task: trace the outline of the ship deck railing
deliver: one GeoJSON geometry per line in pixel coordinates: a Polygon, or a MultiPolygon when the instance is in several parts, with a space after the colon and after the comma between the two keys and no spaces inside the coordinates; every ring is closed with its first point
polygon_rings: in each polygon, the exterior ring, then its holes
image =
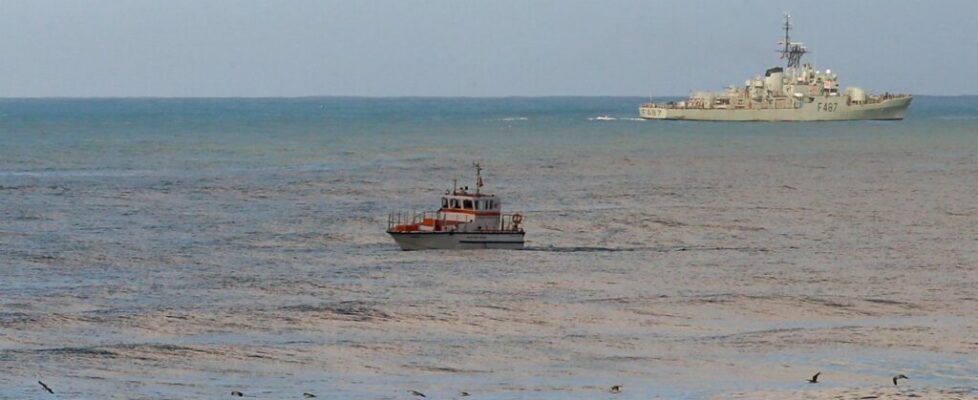
{"type": "MultiPolygon", "coordinates": [[[[708,109],[705,105],[701,104],[694,104],[692,105],[688,104],[681,106],[677,104],[671,104],[645,103],[640,106],[646,108],[674,109],[689,110],[693,110],[708,109]]],[[[716,106],[709,109],[734,109],[746,108],[746,106],[740,106],[732,107],[725,104],[716,106]]]]}
{"type": "Polygon", "coordinates": [[[911,94],[899,93],[893,93],[885,92],[879,95],[867,96],[867,103],[877,103],[892,99],[895,99],[911,97],[911,94]]]}

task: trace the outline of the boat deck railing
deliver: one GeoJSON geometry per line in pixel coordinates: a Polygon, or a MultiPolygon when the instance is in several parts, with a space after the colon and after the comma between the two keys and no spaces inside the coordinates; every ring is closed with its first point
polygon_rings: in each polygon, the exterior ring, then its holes
{"type": "Polygon", "coordinates": [[[441,231],[455,229],[466,232],[490,232],[495,231],[518,232],[522,232],[522,215],[518,213],[512,213],[500,214],[499,219],[499,225],[494,229],[479,229],[473,230],[465,229],[465,224],[472,222],[468,218],[456,215],[450,215],[436,211],[395,211],[389,213],[387,223],[387,231],[392,231],[414,227],[414,229],[422,225],[432,226],[436,228],[436,231],[441,231]]]}
{"type": "Polygon", "coordinates": [[[522,224],[522,214],[516,213],[509,214],[502,214],[500,217],[500,231],[508,231],[521,232],[523,231],[522,224]]]}

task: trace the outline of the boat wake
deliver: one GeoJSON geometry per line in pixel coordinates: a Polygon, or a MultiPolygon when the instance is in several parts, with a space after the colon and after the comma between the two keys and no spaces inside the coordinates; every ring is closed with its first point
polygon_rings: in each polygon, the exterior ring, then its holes
{"type": "Polygon", "coordinates": [[[526,247],[521,250],[528,251],[555,252],[567,253],[582,252],[627,252],[642,251],[663,252],[672,251],[674,249],[657,247],[642,247],[620,248],[604,247],[582,246],[561,247],[551,246],[547,246],[545,247],[526,247]]]}
{"type": "Polygon", "coordinates": [[[522,251],[561,252],[571,253],[576,252],[674,252],[697,251],[734,251],[757,252],[766,252],[771,251],[767,248],[755,247],[725,247],[703,246],[684,246],[644,247],[624,247],[618,248],[612,247],[590,246],[572,246],[568,247],[558,246],[551,246],[533,247],[522,247],[522,251]]]}
{"type": "Polygon", "coordinates": [[[588,121],[645,121],[641,118],[629,117],[613,117],[605,115],[599,115],[601,116],[591,117],[587,118],[588,121]]]}

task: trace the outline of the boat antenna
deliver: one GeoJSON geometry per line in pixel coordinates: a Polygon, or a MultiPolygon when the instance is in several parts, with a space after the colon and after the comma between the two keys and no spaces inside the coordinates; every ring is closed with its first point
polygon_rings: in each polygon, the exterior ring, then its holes
{"type": "Polygon", "coordinates": [[[800,42],[791,42],[790,37],[790,31],[792,28],[790,21],[791,17],[789,12],[785,12],[785,21],[783,25],[784,32],[784,41],[778,44],[782,44],[783,48],[777,51],[781,54],[780,59],[787,59],[787,68],[797,68],[801,65],[800,62],[802,56],[808,52],[807,48],[800,42]]]}
{"type": "Polygon", "coordinates": [[[480,190],[483,185],[483,181],[481,177],[481,172],[482,168],[480,164],[478,163],[473,163],[473,164],[477,171],[476,190],[476,192],[477,196],[480,192],[480,190]]]}
{"type": "Polygon", "coordinates": [[[457,195],[457,178],[453,179],[453,184],[452,195],[457,195]]]}

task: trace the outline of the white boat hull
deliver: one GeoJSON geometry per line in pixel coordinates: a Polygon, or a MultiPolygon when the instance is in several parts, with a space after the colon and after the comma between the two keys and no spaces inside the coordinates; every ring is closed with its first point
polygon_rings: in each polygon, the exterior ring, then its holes
{"type": "Polygon", "coordinates": [[[389,233],[402,250],[450,249],[454,250],[475,249],[523,249],[525,232],[502,232],[480,233],[448,232],[389,232],[389,233]]]}

